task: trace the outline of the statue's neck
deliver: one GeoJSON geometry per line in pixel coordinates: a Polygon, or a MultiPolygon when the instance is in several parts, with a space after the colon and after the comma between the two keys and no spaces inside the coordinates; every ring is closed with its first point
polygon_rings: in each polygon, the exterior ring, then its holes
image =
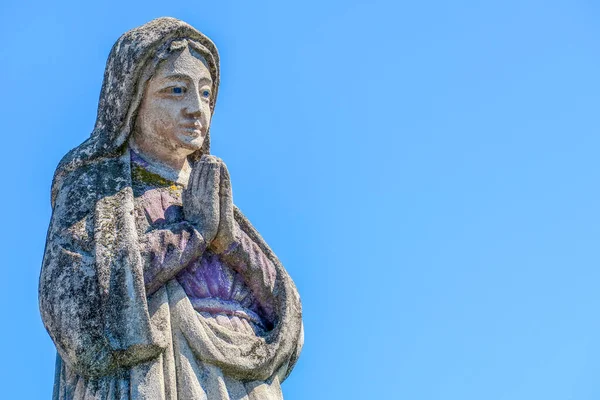
{"type": "Polygon", "coordinates": [[[158,157],[150,152],[146,151],[134,141],[130,140],[128,145],[137,158],[141,159],[142,163],[141,163],[148,171],[156,174],[170,181],[178,183],[187,186],[188,179],[191,171],[191,167],[187,158],[173,159],[166,160],[158,157]]]}

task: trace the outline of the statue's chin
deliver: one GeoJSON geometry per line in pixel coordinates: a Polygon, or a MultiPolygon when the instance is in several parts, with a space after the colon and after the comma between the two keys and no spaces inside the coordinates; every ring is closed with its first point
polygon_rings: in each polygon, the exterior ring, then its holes
{"type": "Polygon", "coordinates": [[[177,136],[179,146],[191,152],[199,151],[202,147],[204,142],[205,134],[201,131],[197,129],[191,129],[183,129],[177,136]]]}

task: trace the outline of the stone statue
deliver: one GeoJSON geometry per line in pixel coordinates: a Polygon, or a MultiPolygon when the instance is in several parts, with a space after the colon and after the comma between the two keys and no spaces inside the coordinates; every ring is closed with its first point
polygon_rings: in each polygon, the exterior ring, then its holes
{"type": "Polygon", "coordinates": [[[95,127],[89,139],[68,153],[57,167],[52,186],[52,214],[40,278],[39,299],[43,322],[58,350],[53,400],[180,399],[282,399],[280,384],[292,370],[302,348],[303,336],[300,299],[293,282],[273,252],[232,201],[230,177],[225,163],[209,153],[209,128],[219,85],[219,56],[212,41],[189,25],[173,18],[159,18],[124,34],[113,46],[106,65],[95,127]]]}

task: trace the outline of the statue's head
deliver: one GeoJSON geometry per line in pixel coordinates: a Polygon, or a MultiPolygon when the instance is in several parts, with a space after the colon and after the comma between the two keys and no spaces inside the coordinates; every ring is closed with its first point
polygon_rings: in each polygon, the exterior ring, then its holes
{"type": "Polygon", "coordinates": [[[208,132],[212,114],[211,103],[214,85],[208,63],[197,43],[187,38],[166,43],[163,53],[158,55],[160,62],[150,64],[140,80],[137,89],[140,93],[141,97],[135,116],[133,131],[129,139],[135,149],[143,150],[152,148],[152,153],[162,158],[187,157],[201,150],[208,132]]]}
{"type": "Polygon", "coordinates": [[[54,199],[64,177],[70,172],[96,160],[106,157],[116,157],[122,154],[130,140],[142,142],[145,135],[160,137],[166,149],[175,147],[189,154],[190,159],[209,153],[210,145],[209,125],[216,101],[219,82],[219,57],[216,47],[210,39],[183,21],[166,17],[156,19],[123,34],[113,46],[107,61],[98,107],[96,123],[91,136],[83,143],[69,152],[61,161],[56,171],[52,190],[54,199]],[[176,71],[180,76],[176,79],[167,75],[176,71]]]}
{"type": "Polygon", "coordinates": [[[149,128],[152,123],[151,113],[161,117],[173,116],[172,112],[186,112],[185,118],[180,114],[177,118],[203,123],[204,137],[201,142],[194,129],[187,132],[170,130],[162,132],[172,139],[166,144],[172,146],[177,142],[188,149],[208,151],[208,125],[215,105],[219,81],[219,60],[216,48],[210,39],[186,23],[172,18],[159,18],[123,34],[115,44],[108,59],[98,109],[98,116],[92,138],[96,138],[114,149],[123,146],[135,131],[134,140],[141,139],[141,134],[153,134],[149,128]],[[191,109],[193,97],[200,88],[210,92],[201,101],[201,111],[191,109]],[[170,97],[166,96],[167,88],[178,85],[170,97]],[[158,93],[154,92],[161,84],[166,92],[158,93]],[[167,76],[180,75],[178,81],[167,76]],[[179,89],[187,93],[178,93],[179,89]],[[197,149],[199,142],[201,149],[197,149]]]}

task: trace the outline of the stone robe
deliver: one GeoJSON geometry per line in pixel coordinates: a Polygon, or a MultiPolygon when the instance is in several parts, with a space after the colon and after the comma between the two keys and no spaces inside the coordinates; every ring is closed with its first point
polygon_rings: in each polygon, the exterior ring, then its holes
{"type": "MultiPolygon", "coordinates": [[[[243,221],[238,209],[235,216],[244,239],[225,257],[231,263],[237,263],[236,269],[254,302],[260,298],[262,303],[254,308],[254,313],[266,319],[239,328],[222,320],[226,314],[195,310],[193,300],[218,297],[219,284],[205,296],[190,288],[189,275],[196,275],[196,283],[211,275],[206,266],[215,257],[200,243],[189,267],[147,297],[144,288],[144,273],[148,273],[148,249],[139,235],[141,211],[156,222],[162,217],[137,204],[132,187],[130,156],[127,150],[123,156],[90,167],[73,175],[56,200],[41,277],[40,301],[43,319],[59,351],[54,397],[61,400],[122,399],[282,399],[280,383],[288,374],[298,356],[302,344],[299,299],[289,276],[252,227],[243,221]],[[108,189],[108,193],[93,193],[96,188],[108,189]]],[[[164,213],[172,204],[162,204],[155,212],[163,212],[162,223],[186,223],[180,220],[166,221],[164,213]]],[[[251,322],[251,318],[241,318],[237,322],[251,322]]],[[[165,248],[155,249],[165,257],[165,248]]],[[[219,268],[228,267],[223,261],[219,261],[219,268]]],[[[185,243],[178,254],[184,254],[185,243]]],[[[160,233],[160,228],[148,233],[160,233]]]]}

